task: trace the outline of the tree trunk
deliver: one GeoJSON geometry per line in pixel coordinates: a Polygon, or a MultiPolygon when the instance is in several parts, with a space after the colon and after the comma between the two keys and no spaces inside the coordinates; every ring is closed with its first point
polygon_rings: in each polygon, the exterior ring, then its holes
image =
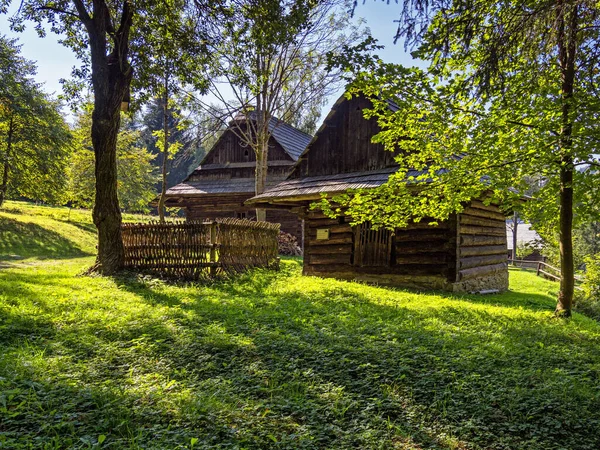
{"type": "Polygon", "coordinates": [[[164,95],[163,102],[164,100],[163,111],[163,131],[164,135],[163,148],[162,175],[161,193],[158,206],[159,218],[160,223],[165,223],[165,208],[167,180],[168,148],[169,148],[168,141],[169,137],[168,116],[168,103],[169,99],[168,84],[168,74],[165,75],[164,95]]]}
{"type": "Polygon", "coordinates": [[[572,233],[573,229],[573,181],[574,163],[572,153],[573,146],[572,135],[573,124],[571,118],[571,113],[575,79],[575,65],[577,45],[576,37],[578,18],[578,10],[577,5],[566,5],[562,3],[558,11],[559,17],[559,37],[558,42],[559,58],[562,81],[561,85],[562,103],[562,125],[560,135],[560,231],[560,259],[561,277],[558,301],[555,313],[558,317],[570,317],[573,302],[574,290],[574,270],[572,233]]]}
{"type": "Polygon", "coordinates": [[[560,174],[560,249],[561,277],[559,295],[556,310],[556,315],[562,317],[570,317],[572,307],[574,291],[574,272],[573,249],[572,233],[573,211],[573,162],[571,158],[566,157],[562,159],[564,166],[561,167],[560,174]]]}
{"type": "Polygon", "coordinates": [[[91,61],[91,75],[94,97],[94,106],[91,135],[95,158],[96,195],[93,211],[93,220],[98,232],[98,243],[96,263],[91,270],[108,275],[113,274],[122,268],[124,263],[124,250],[121,233],[121,215],[117,193],[117,170],[116,147],[117,137],[120,125],[120,112],[122,104],[128,95],[133,72],[128,60],[129,46],[129,37],[133,16],[132,2],[125,0],[123,4],[119,26],[117,30],[108,31],[112,26],[107,4],[103,1],[92,1],[93,14],[89,15],[83,2],[74,2],[78,13],[88,32],[91,61]],[[112,41],[109,46],[108,38],[112,41]]]}
{"type": "Polygon", "coordinates": [[[14,130],[14,118],[11,113],[8,132],[7,137],[7,143],[6,152],[3,165],[2,182],[0,186],[0,207],[2,206],[6,198],[7,191],[10,166],[10,159],[12,147],[12,143],[14,130]]]}
{"type": "Polygon", "coordinates": [[[116,145],[120,122],[120,109],[121,97],[116,100],[95,95],[95,104],[92,125],[92,140],[95,156],[96,197],[93,212],[93,219],[98,231],[98,243],[96,264],[94,269],[103,274],[112,274],[121,269],[124,262],[124,249],[121,234],[121,214],[118,200],[117,187],[116,145]]]}
{"type": "Polygon", "coordinates": [[[517,241],[518,221],[518,215],[516,211],[515,211],[513,215],[513,234],[512,238],[513,244],[513,253],[512,251],[513,264],[516,265],[517,255],[517,245],[518,239],[517,241]]]}
{"type": "MultiPolygon", "coordinates": [[[[255,184],[255,189],[256,195],[262,194],[265,191],[268,168],[268,134],[265,138],[261,136],[261,150],[256,154],[255,184]]],[[[256,215],[257,221],[266,221],[266,209],[262,208],[256,208],[256,215]]]]}

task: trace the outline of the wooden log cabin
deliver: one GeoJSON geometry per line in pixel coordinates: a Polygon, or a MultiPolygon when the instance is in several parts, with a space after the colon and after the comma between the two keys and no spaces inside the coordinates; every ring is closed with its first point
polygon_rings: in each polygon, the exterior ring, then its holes
{"type": "Polygon", "coordinates": [[[373,231],[367,223],[352,227],[348,216],[332,220],[319,212],[310,210],[309,205],[320,198],[322,193],[338,194],[349,189],[370,188],[382,185],[397,168],[393,153],[384,150],[381,144],[372,143],[371,139],[379,130],[376,120],[363,118],[363,109],[370,107],[370,102],[364,98],[347,99],[343,97],[338,100],[313,139],[300,157],[289,178],[248,201],[252,205],[286,207],[304,219],[304,274],[391,285],[462,292],[503,291],[508,288],[505,217],[497,207],[475,200],[464,206],[464,211],[435,226],[423,221],[393,231],[382,229],[373,231]]]}
{"type": "MultiPolygon", "coordinates": [[[[188,219],[205,220],[227,217],[252,219],[256,218],[255,207],[244,205],[245,201],[255,195],[255,171],[256,159],[253,149],[243,143],[234,127],[244,126],[245,119],[235,118],[203,159],[200,165],[181,183],[168,189],[166,195],[166,206],[183,208],[188,219]]],[[[269,143],[267,181],[267,188],[275,185],[279,182],[286,179],[300,155],[313,137],[280,120],[272,118],[269,125],[271,136],[269,143]]],[[[281,230],[297,237],[298,241],[302,242],[302,219],[288,210],[271,207],[267,212],[267,221],[281,224],[281,230]]]]}

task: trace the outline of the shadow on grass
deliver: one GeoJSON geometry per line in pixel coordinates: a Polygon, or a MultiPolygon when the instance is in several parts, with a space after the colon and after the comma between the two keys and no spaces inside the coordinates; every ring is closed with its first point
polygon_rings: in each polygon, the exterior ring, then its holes
{"type": "Polygon", "coordinates": [[[26,223],[3,217],[0,217],[0,259],[7,258],[11,255],[17,255],[23,257],[69,258],[80,257],[89,255],[71,241],[57,233],[32,223],[26,223]]]}
{"type": "MultiPolygon", "coordinates": [[[[197,448],[436,448],[535,449],[566,448],[591,449],[600,447],[600,377],[599,328],[579,328],[575,322],[556,322],[543,312],[544,295],[529,308],[497,308],[487,304],[490,297],[468,296],[458,303],[453,295],[423,295],[334,281],[298,278],[298,263],[286,263],[281,273],[255,271],[231,281],[204,286],[168,286],[160,282],[123,277],[116,279],[119,291],[131,294],[132,309],[99,303],[86,321],[59,321],[55,334],[25,347],[16,345],[0,365],[0,387],[20,391],[9,402],[18,414],[3,426],[11,439],[19,432],[29,440],[59,436],[72,443],[104,434],[112,448],[188,446],[193,438],[197,448]],[[16,407],[27,398],[37,408],[16,407]],[[108,308],[102,320],[95,317],[108,308]]],[[[18,284],[36,284],[35,276],[23,273],[18,284]]],[[[56,307],[39,302],[40,316],[56,307]]]]}

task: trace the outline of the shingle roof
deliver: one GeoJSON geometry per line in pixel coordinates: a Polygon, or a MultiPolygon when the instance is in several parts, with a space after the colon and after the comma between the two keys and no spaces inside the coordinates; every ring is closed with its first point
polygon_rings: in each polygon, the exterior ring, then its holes
{"type": "Polygon", "coordinates": [[[271,118],[269,125],[269,130],[274,138],[283,148],[294,161],[296,162],[312,139],[313,136],[303,132],[292,126],[276,118],[271,118]]]}
{"type": "MultiPolygon", "coordinates": [[[[281,199],[286,197],[309,196],[315,196],[322,193],[332,193],[341,192],[351,189],[373,188],[383,185],[388,179],[390,175],[399,169],[394,167],[376,170],[332,175],[308,177],[283,181],[259,195],[249,200],[250,203],[262,203],[270,200],[281,199]]],[[[407,173],[407,177],[417,177],[425,172],[412,170],[407,173]]]]}
{"type": "MultiPolygon", "coordinates": [[[[233,178],[231,179],[203,179],[196,181],[185,181],[167,190],[166,195],[168,197],[190,196],[201,195],[224,194],[251,193],[255,192],[255,178],[233,178]]],[[[282,180],[280,177],[275,179],[269,179],[267,183],[267,188],[272,187],[282,180]]]]}

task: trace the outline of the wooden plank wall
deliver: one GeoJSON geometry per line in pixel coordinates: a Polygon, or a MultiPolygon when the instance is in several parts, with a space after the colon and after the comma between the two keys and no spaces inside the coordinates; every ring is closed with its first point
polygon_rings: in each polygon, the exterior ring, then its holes
{"type": "Polygon", "coordinates": [[[366,120],[363,116],[363,109],[372,107],[370,101],[364,98],[354,98],[350,100],[346,100],[335,106],[334,114],[325,121],[324,126],[317,134],[316,140],[310,145],[309,150],[296,166],[290,178],[299,178],[307,176],[318,176],[372,170],[395,166],[394,154],[384,149],[383,145],[371,143],[372,137],[380,131],[376,119],[366,120]]]}
{"type": "Polygon", "coordinates": [[[486,206],[482,201],[473,201],[459,216],[458,230],[459,242],[457,250],[457,258],[458,264],[456,281],[462,281],[490,276],[500,271],[506,270],[507,264],[507,245],[505,217],[497,206],[492,205],[486,206]]]}
{"type": "MultiPolygon", "coordinates": [[[[203,162],[205,164],[223,164],[229,162],[250,162],[257,161],[253,149],[249,146],[243,144],[238,136],[237,136],[230,130],[226,130],[206,156],[203,162]]],[[[269,149],[268,160],[273,161],[291,161],[292,159],[272,137],[269,142],[269,149]]]]}

